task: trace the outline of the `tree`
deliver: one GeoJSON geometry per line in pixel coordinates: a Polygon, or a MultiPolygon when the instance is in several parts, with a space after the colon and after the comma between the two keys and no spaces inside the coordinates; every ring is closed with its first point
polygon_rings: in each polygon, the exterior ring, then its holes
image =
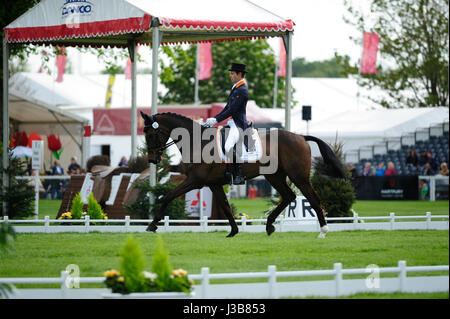
{"type": "MultiPolygon", "coordinates": [[[[216,42],[212,44],[212,53],[214,64],[211,71],[212,77],[199,81],[199,99],[204,103],[210,103],[222,101],[226,101],[227,95],[232,86],[229,77],[229,69],[232,62],[246,63],[248,72],[246,76],[251,100],[255,100],[257,105],[264,107],[272,107],[275,64],[275,55],[266,40],[250,41],[216,42]]],[[[196,45],[190,45],[186,50],[179,46],[170,47],[164,45],[163,50],[169,59],[160,59],[161,67],[161,82],[167,88],[167,92],[158,98],[164,103],[192,103],[194,99],[194,90],[196,58],[196,45]]],[[[285,81],[279,79],[278,86],[277,105],[284,108],[284,93],[285,81]]]]}
{"type": "MultiPolygon", "coordinates": [[[[293,75],[295,77],[315,77],[323,78],[321,77],[334,78],[345,77],[348,75],[344,72],[343,68],[339,63],[339,57],[334,57],[328,60],[307,62],[304,58],[295,58],[292,63],[293,75]]],[[[349,59],[348,55],[343,57],[349,59]]]]}
{"type": "MultiPolygon", "coordinates": [[[[378,87],[385,91],[387,96],[383,97],[371,98],[376,102],[388,108],[399,107],[449,106],[448,72],[449,46],[448,30],[449,24],[449,0],[372,0],[370,8],[370,15],[366,15],[346,0],[345,4],[350,16],[343,19],[349,24],[353,25],[360,31],[372,32],[378,34],[380,39],[379,48],[379,57],[381,61],[377,67],[377,74],[364,75],[359,79],[359,84],[368,88],[378,87]]],[[[352,40],[361,45],[361,38],[352,40]]],[[[344,61],[344,67],[351,67],[349,63],[344,61]]]]}

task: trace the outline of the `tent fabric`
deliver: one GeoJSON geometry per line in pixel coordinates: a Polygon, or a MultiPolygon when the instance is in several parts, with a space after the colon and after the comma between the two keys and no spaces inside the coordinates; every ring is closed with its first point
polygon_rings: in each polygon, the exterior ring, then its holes
{"type": "Polygon", "coordinates": [[[141,43],[148,43],[152,42],[151,29],[152,18],[158,18],[160,30],[165,32],[162,40],[163,44],[183,42],[214,41],[248,39],[255,37],[279,35],[287,31],[293,31],[295,24],[290,20],[286,20],[270,12],[247,0],[230,0],[226,2],[220,2],[205,0],[186,1],[182,0],[145,0],[44,0],[14,21],[4,29],[5,38],[8,42],[31,43],[37,42],[50,43],[57,43],[69,45],[80,45],[85,43],[89,45],[99,45],[126,46],[128,41],[133,39],[141,43]],[[231,22],[228,17],[234,17],[231,22]],[[193,34],[186,34],[187,30],[193,34]],[[176,34],[183,31],[183,35],[176,34]]]}

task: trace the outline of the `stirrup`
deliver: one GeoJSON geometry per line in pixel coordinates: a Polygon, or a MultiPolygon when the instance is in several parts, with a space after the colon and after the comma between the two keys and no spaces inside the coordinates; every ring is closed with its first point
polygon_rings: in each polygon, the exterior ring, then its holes
{"type": "Polygon", "coordinates": [[[236,173],[234,178],[233,179],[233,185],[240,185],[245,184],[245,179],[242,175],[242,164],[235,164],[236,166],[236,173]]]}

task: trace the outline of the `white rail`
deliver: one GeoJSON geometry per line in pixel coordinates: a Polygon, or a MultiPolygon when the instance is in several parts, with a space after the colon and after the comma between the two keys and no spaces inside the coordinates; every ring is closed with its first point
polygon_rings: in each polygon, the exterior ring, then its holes
{"type": "MultiPolygon", "coordinates": [[[[8,222],[14,225],[19,225],[14,227],[17,233],[46,233],[69,232],[89,232],[93,231],[104,232],[145,232],[150,219],[131,219],[129,215],[122,219],[92,220],[87,215],[84,219],[74,220],[69,219],[57,220],[45,215],[44,219],[15,220],[4,217],[0,222],[8,222]]],[[[329,231],[368,230],[403,230],[407,229],[430,230],[449,230],[449,215],[433,215],[429,211],[425,215],[415,216],[399,216],[392,212],[387,216],[362,217],[355,213],[353,217],[339,217],[327,218],[327,221],[351,221],[351,223],[328,223],[329,231]],[[371,222],[365,223],[365,221],[383,221],[381,222],[371,222]],[[433,219],[441,219],[441,221],[433,221],[433,219]],[[408,221],[410,220],[425,220],[423,221],[408,221]]],[[[210,220],[206,216],[201,219],[191,220],[174,220],[166,216],[159,224],[158,232],[198,232],[229,231],[229,220],[210,220]]],[[[283,232],[295,231],[314,232],[321,231],[316,218],[291,219],[280,216],[275,223],[276,231],[283,232]]],[[[236,221],[241,232],[265,232],[266,219],[248,219],[244,216],[236,221]]]]}
{"type": "MultiPolygon", "coordinates": [[[[449,290],[448,276],[406,277],[409,272],[449,272],[449,265],[427,266],[406,266],[406,261],[399,261],[397,267],[391,267],[379,268],[375,265],[371,265],[365,268],[351,269],[343,269],[341,263],[335,263],[333,269],[327,270],[309,270],[276,272],[276,266],[271,265],[266,272],[228,273],[211,274],[208,267],[203,267],[200,274],[189,275],[190,279],[201,281],[199,285],[195,285],[195,297],[203,299],[208,298],[267,298],[316,296],[337,297],[362,292],[440,292],[449,290]],[[262,278],[268,281],[257,283],[245,283],[211,284],[210,280],[225,279],[251,279],[254,278],[262,278]],[[278,282],[278,278],[297,277],[316,277],[319,276],[334,276],[333,280],[278,282]],[[344,275],[366,275],[365,279],[344,279],[344,275]],[[387,273],[398,274],[397,277],[382,278],[378,275],[387,273]]],[[[108,289],[88,288],[72,288],[74,283],[103,283],[105,277],[71,277],[67,271],[61,271],[60,277],[48,278],[0,278],[0,284],[60,284],[60,289],[21,289],[14,292],[11,297],[16,298],[24,297],[29,298],[77,298],[100,298],[102,294],[107,293],[108,289]]]]}

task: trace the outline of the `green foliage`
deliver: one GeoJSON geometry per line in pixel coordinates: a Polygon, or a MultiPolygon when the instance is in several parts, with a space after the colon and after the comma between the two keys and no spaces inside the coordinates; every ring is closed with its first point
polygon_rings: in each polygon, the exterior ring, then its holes
{"type": "MultiPolygon", "coordinates": [[[[295,58],[292,63],[293,77],[308,77],[315,78],[320,77],[333,78],[346,77],[343,67],[339,63],[337,56],[328,60],[307,62],[304,58],[295,58]]],[[[346,55],[347,59],[350,58],[346,55]]]]}
{"type": "Polygon", "coordinates": [[[34,189],[28,187],[28,180],[24,179],[16,179],[16,176],[21,176],[25,175],[26,169],[26,163],[17,158],[11,158],[9,155],[9,165],[7,169],[3,170],[8,177],[8,184],[5,189],[2,183],[0,186],[0,211],[4,216],[3,209],[3,202],[6,202],[7,208],[7,215],[12,219],[22,219],[34,215],[34,208],[33,204],[35,197],[34,189]]]}
{"type": "Polygon", "coordinates": [[[88,202],[87,213],[90,217],[90,219],[106,219],[106,215],[105,215],[101,206],[94,197],[93,194],[94,193],[90,193],[88,197],[88,202]]]}
{"type": "MultiPolygon", "coordinates": [[[[405,107],[449,106],[449,84],[448,80],[449,60],[449,39],[448,35],[449,19],[449,0],[393,0],[389,1],[381,0],[371,0],[370,12],[363,13],[349,1],[345,0],[345,4],[350,15],[343,19],[349,24],[354,26],[361,32],[372,32],[378,34],[380,39],[379,48],[379,61],[377,65],[377,74],[362,75],[359,84],[368,88],[380,88],[386,93],[384,96],[368,97],[388,108],[405,107]]],[[[362,38],[360,37],[352,40],[361,46],[362,38]]],[[[359,68],[356,64],[352,68],[359,68]]]]}
{"type": "Polygon", "coordinates": [[[139,245],[138,241],[130,235],[127,239],[120,252],[120,266],[121,270],[127,290],[131,292],[135,292],[142,291],[142,287],[144,284],[145,277],[144,277],[143,273],[145,265],[145,261],[142,250],[139,245]]]}
{"type": "Polygon", "coordinates": [[[169,259],[168,252],[164,248],[164,244],[161,236],[159,234],[156,241],[156,247],[153,256],[153,261],[151,269],[153,273],[157,274],[157,278],[155,280],[157,284],[160,288],[160,291],[170,291],[171,285],[171,279],[170,277],[172,270],[171,266],[169,264],[169,259]]]}
{"type": "MultiPolygon", "coordinates": [[[[202,103],[225,102],[232,85],[229,76],[229,69],[232,62],[246,63],[248,72],[246,76],[250,99],[255,100],[257,105],[264,107],[272,107],[275,65],[275,54],[266,40],[251,41],[216,42],[212,44],[212,51],[213,65],[210,78],[199,81],[199,98],[202,103]]],[[[160,59],[161,67],[161,82],[168,89],[166,94],[159,97],[162,103],[192,103],[194,99],[194,89],[196,58],[196,45],[191,45],[186,51],[180,46],[164,46],[163,49],[168,59],[160,59]]],[[[279,79],[278,84],[277,107],[284,107],[285,81],[279,79]]]]}
{"type": "MultiPolygon", "coordinates": [[[[324,162],[322,157],[316,157],[313,164],[314,170],[311,180],[311,184],[317,193],[321,201],[321,204],[325,207],[328,217],[347,217],[352,216],[351,208],[356,199],[353,187],[349,178],[345,180],[341,179],[330,178],[328,175],[328,167],[324,162]]],[[[342,144],[336,141],[334,145],[334,152],[342,161],[342,144]]],[[[347,167],[345,167],[348,177],[350,173],[347,167]]]]}
{"type": "Polygon", "coordinates": [[[80,219],[82,218],[84,202],[83,204],[82,200],[80,192],[79,194],[78,192],[74,198],[73,197],[71,211],[73,220],[74,219],[80,219]]]}

